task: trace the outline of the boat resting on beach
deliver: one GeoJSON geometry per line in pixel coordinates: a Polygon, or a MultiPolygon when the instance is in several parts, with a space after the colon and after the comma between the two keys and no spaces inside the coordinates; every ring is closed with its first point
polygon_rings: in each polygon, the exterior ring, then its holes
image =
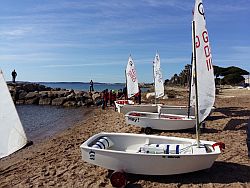
{"type": "Polygon", "coordinates": [[[118,187],[125,186],[126,182],[126,178],[121,172],[150,175],[170,175],[187,173],[210,168],[225,146],[222,142],[217,142],[200,140],[200,125],[210,113],[215,101],[215,88],[214,75],[212,63],[212,59],[206,26],[204,10],[202,0],[195,0],[195,5],[193,10],[192,33],[192,41],[193,53],[192,57],[193,61],[192,68],[194,71],[192,75],[195,91],[191,96],[195,99],[196,139],[190,139],[184,138],[149,135],[126,133],[100,133],[91,137],[83,143],[80,147],[83,160],[92,164],[116,171],[111,177],[111,184],[118,187]]]}
{"type": "Polygon", "coordinates": [[[179,174],[197,171],[210,168],[218,156],[221,152],[221,144],[210,141],[206,141],[200,140],[200,146],[198,147],[195,139],[149,135],[125,133],[100,133],[91,137],[80,146],[82,158],[83,160],[92,164],[116,171],[121,171],[127,173],[150,175],[168,175],[179,174]]]}
{"type": "Polygon", "coordinates": [[[146,134],[150,134],[152,129],[163,130],[178,130],[194,128],[196,123],[195,117],[193,116],[188,117],[188,116],[179,115],[167,114],[157,113],[143,112],[134,111],[127,113],[125,116],[126,123],[132,125],[138,126],[144,128],[145,128],[145,132],[146,134]]]}
{"type": "MultiPolygon", "coordinates": [[[[187,115],[188,113],[188,107],[186,106],[175,106],[171,105],[155,104],[136,104],[131,100],[117,100],[119,101],[115,101],[115,105],[116,109],[119,113],[127,114],[128,112],[135,111],[142,112],[146,112],[159,113],[157,112],[163,113],[181,115],[187,115]]],[[[193,116],[195,115],[195,109],[196,108],[192,107],[190,109],[190,115],[193,116]]]]}

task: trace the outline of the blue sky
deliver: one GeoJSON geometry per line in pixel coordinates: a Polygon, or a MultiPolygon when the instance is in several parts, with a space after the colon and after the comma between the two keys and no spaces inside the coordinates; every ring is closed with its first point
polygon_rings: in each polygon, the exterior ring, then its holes
{"type": "MultiPolygon", "coordinates": [[[[139,82],[152,82],[152,63],[157,49],[160,55],[164,79],[170,78],[175,73],[179,74],[186,64],[190,63],[191,49],[191,31],[192,11],[195,0],[87,0],[1,0],[0,11],[0,67],[4,73],[6,80],[11,80],[11,71],[15,68],[18,74],[17,80],[28,81],[87,81],[91,80],[99,82],[124,82],[124,72],[129,54],[133,57],[136,66],[139,82]]],[[[237,66],[250,71],[250,0],[203,0],[214,65],[225,67],[230,66],[237,66]]]]}

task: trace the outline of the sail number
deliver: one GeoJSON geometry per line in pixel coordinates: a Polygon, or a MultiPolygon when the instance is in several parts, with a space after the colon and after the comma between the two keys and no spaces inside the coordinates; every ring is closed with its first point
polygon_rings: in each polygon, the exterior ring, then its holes
{"type": "Polygon", "coordinates": [[[136,80],[136,73],[135,69],[131,69],[128,73],[128,75],[134,83],[136,80]]]}
{"type": "MultiPolygon", "coordinates": [[[[206,62],[208,71],[212,69],[212,61],[210,48],[209,43],[208,33],[206,29],[205,31],[202,32],[202,39],[204,43],[205,44],[203,48],[206,59],[206,62]]],[[[200,37],[198,36],[196,36],[196,48],[199,48],[201,44],[200,37]]]]}
{"type": "Polygon", "coordinates": [[[132,117],[128,117],[128,120],[131,121],[135,122],[139,122],[139,118],[132,117]]]}

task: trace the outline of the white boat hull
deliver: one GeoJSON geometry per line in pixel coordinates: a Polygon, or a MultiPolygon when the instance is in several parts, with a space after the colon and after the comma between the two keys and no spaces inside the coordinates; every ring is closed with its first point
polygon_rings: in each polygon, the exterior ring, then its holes
{"type": "Polygon", "coordinates": [[[120,113],[127,114],[129,112],[134,111],[138,111],[142,112],[140,111],[147,112],[152,112],[156,113],[158,110],[158,105],[152,104],[143,104],[139,105],[139,104],[137,105],[124,105],[120,107],[120,109],[117,108],[117,111],[120,113]]]}
{"type": "Polygon", "coordinates": [[[189,118],[186,116],[167,114],[152,113],[146,112],[139,112],[134,111],[130,112],[125,115],[125,119],[127,124],[133,125],[145,128],[149,127],[153,129],[162,130],[178,130],[194,128],[195,126],[196,121],[194,117],[192,116],[189,118]]]}
{"type": "Polygon", "coordinates": [[[216,146],[213,150],[211,146],[215,143],[208,141],[201,141],[201,145],[206,144],[212,151],[207,153],[203,145],[198,149],[197,146],[192,146],[192,153],[188,154],[167,154],[163,153],[159,154],[143,153],[138,152],[140,146],[147,144],[188,144],[191,146],[196,141],[193,139],[189,139],[173,137],[169,137],[149,135],[144,135],[125,133],[101,133],[91,137],[80,146],[83,160],[92,164],[103,167],[107,169],[129,173],[151,175],[166,175],[179,174],[197,171],[210,168],[218,156],[221,152],[219,147],[216,146]],[[105,149],[93,148],[92,145],[100,138],[104,137],[104,136],[109,138],[114,144],[111,148],[105,149]]]}
{"type": "MultiPolygon", "coordinates": [[[[169,114],[184,115],[188,115],[188,107],[186,106],[175,106],[165,105],[161,105],[159,108],[159,112],[163,113],[164,114],[169,114]]],[[[189,115],[191,116],[195,116],[195,109],[196,108],[192,107],[191,106],[189,115]]]]}

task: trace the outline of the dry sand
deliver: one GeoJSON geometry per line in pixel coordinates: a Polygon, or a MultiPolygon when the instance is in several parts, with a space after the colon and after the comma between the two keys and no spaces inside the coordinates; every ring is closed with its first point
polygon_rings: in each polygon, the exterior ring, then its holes
{"type": "MultiPolygon", "coordinates": [[[[80,148],[80,144],[93,135],[102,131],[111,132],[118,132],[141,133],[140,128],[126,125],[123,115],[116,112],[111,108],[106,110],[94,109],[88,116],[86,121],[75,125],[54,137],[19,151],[4,159],[0,160],[0,187],[112,187],[108,178],[109,174],[107,169],[95,166],[87,163],[81,160],[80,148]]],[[[226,144],[226,148],[216,161],[211,169],[188,174],[168,176],[149,176],[128,174],[129,183],[127,187],[133,187],[137,188],[144,187],[213,187],[250,187],[250,161],[247,156],[246,135],[246,129],[247,123],[250,117],[250,90],[223,90],[221,94],[217,96],[215,105],[217,109],[206,122],[206,129],[202,130],[201,139],[215,141],[221,141],[226,144]]],[[[176,132],[168,132],[154,131],[154,134],[158,135],[175,136],[191,138],[195,138],[195,134],[193,130],[176,132]]],[[[163,102],[170,104],[185,104],[187,94],[183,99],[169,99],[163,102]]]]}

